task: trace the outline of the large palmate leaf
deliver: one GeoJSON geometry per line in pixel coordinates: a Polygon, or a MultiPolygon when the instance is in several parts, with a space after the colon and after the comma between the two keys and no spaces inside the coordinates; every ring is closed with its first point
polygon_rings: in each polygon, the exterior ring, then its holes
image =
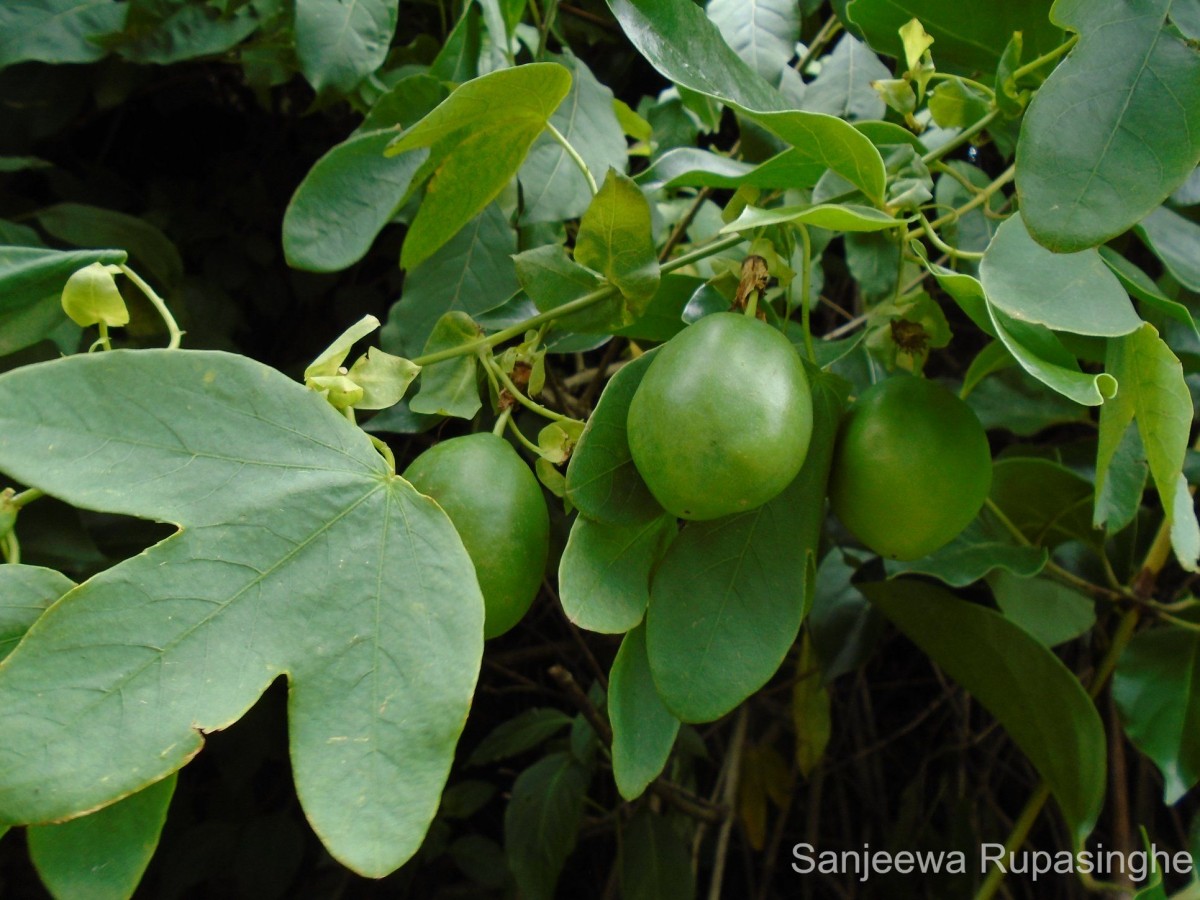
{"type": "Polygon", "coordinates": [[[913,581],[895,581],[862,586],[863,593],[933,660],[977,699],[998,721],[1027,756],[1051,788],[1076,840],[1082,840],[1092,830],[1102,806],[1105,788],[1106,750],[1104,729],[1095,707],[1074,674],[1047,648],[1007,618],[991,610],[959,599],[939,588],[913,581]]]}
{"type": "Polygon", "coordinates": [[[1053,6],[1054,21],[1080,34],[1079,44],[1035,94],[1024,119],[1016,155],[1016,183],[1023,216],[1036,240],[1055,251],[1068,252],[1100,244],[1138,223],[1184,181],[1200,161],[1200,52],[1173,32],[1167,21],[1173,7],[1186,6],[1186,0],[1059,0],[1053,6]]]}
{"type": "Polygon", "coordinates": [[[0,822],[37,822],[75,816],[132,793],[176,770],[201,749],[205,732],[230,726],[280,675],[290,678],[290,747],[298,795],[310,822],[335,857],[360,873],[380,877],[415,853],[434,814],[471,698],[482,651],[483,607],[470,560],[444,512],[388,470],[366,437],[316,394],[252,360],[216,352],[117,351],[24,367],[0,376],[0,471],[78,506],[178,523],[175,535],[79,585],[43,615],[0,669],[0,705],[5,711],[5,737],[0,747],[0,822]]]}
{"type": "Polygon", "coordinates": [[[609,5],[631,42],[658,71],[684,88],[713,97],[774,132],[794,148],[797,177],[794,186],[811,186],[829,168],[862,190],[870,200],[882,204],[886,174],[882,158],[871,141],[849,124],[831,115],[788,110],[789,102],[726,44],[716,26],[689,0],[609,0],[609,5]]]}
{"type": "Polygon", "coordinates": [[[364,78],[384,62],[397,24],[399,0],[295,0],[295,45],[301,68],[309,82],[319,92],[330,88],[347,94],[364,78]]]}
{"type": "Polygon", "coordinates": [[[841,379],[808,369],[813,390],[814,428],[808,455],[798,476],[782,493],[759,509],[710,521],[689,523],[672,543],[655,574],[647,617],[647,649],[653,678],[666,707],[683,722],[711,721],[730,711],[774,675],[797,634],[810,602],[817,546],[824,514],[824,499],[835,434],[845,395],[841,379]]]}
{"type": "Polygon", "coordinates": [[[571,75],[565,67],[554,63],[537,63],[499,70],[463,84],[429,114],[393,142],[387,149],[388,156],[428,147],[430,155],[417,174],[416,183],[429,176],[428,189],[403,245],[401,261],[403,268],[412,269],[438,249],[492,201],[517,172],[531,147],[571,88],[571,75]]]}

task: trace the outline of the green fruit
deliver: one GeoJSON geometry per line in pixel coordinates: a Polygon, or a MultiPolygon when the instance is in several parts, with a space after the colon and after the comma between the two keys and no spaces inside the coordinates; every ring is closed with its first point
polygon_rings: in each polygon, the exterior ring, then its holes
{"type": "Polygon", "coordinates": [[[860,541],[880,556],[909,561],[926,555],[950,542],[976,517],[989,492],[992,472],[990,450],[983,427],[968,405],[944,387],[922,378],[905,375],[881,381],[862,393],[842,423],[831,472],[830,495],[833,512],[860,541]]]}
{"type": "Polygon", "coordinates": [[[659,503],[678,518],[708,520],[758,507],[772,499],[795,478],[804,460],[812,432],[812,400],[802,363],[789,341],[779,331],[754,318],[732,313],[707,315],[678,334],[660,349],[631,400],[627,421],[628,442],[636,468],[659,503]]]}
{"type": "Polygon", "coordinates": [[[508,442],[492,433],[478,433],[441,442],[417,457],[403,474],[419,491],[435,499],[450,517],[473,563],[485,603],[485,638],[497,637],[512,628],[528,610],[541,585],[548,553],[549,518],[543,495],[535,476],[508,442]]]}

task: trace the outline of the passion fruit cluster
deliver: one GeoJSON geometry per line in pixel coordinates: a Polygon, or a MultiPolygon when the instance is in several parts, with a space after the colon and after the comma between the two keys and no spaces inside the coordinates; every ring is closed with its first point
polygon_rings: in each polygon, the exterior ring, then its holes
{"type": "MultiPolygon", "coordinates": [[[[634,465],[663,509],[682,519],[703,521],[753,509],[777,496],[800,473],[813,431],[812,399],[802,363],[789,341],[777,330],[756,319],[733,313],[718,313],[699,320],[661,347],[634,395],[628,412],[628,441],[634,465]]],[[[907,374],[883,380],[862,393],[841,424],[833,461],[829,493],[833,512],[860,541],[880,556],[909,561],[939,549],[960,533],[980,511],[991,485],[991,457],[984,429],[966,403],[937,383],[907,374]]]]}

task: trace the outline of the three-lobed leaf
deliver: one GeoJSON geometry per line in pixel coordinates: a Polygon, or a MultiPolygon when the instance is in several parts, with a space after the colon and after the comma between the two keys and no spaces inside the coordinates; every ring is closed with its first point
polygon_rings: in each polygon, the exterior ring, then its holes
{"type": "Polygon", "coordinates": [[[445,101],[388,146],[388,156],[428,147],[429,153],[414,182],[429,179],[427,190],[402,247],[401,264],[407,270],[418,265],[436,251],[494,199],[518,171],[529,150],[567,94],[572,80],[568,69],[555,63],[533,63],[490,73],[459,86],[445,101]]]}
{"type": "Polygon", "coordinates": [[[433,817],[474,689],[482,648],[483,607],[472,564],[445,512],[389,471],[368,439],[316,394],[249,359],[217,352],[152,350],[79,356],[17,369],[0,377],[0,470],[77,506],[178,523],[179,531],[154,547],[87,580],[44,614],[0,669],[0,698],[8,723],[0,753],[0,821],[14,823],[69,818],[133,792],[177,770],[202,748],[204,733],[235,722],[278,676],[288,676],[290,748],[298,796],[312,825],[335,857],[362,874],[381,877],[416,852],[433,817]]]}

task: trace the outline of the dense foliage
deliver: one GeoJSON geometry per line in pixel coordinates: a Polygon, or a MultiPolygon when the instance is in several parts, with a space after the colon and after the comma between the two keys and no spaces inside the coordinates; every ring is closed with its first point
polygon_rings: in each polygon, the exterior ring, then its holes
{"type": "Polygon", "coordinates": [[[1191,431],[1200,347],[1200,13],[1194,0],[578,0],[8,0],[0,5],[0,890],[6,897],[626,897],[1078,897],[1141,883],[1138,898],[1200,897],[1200,881],[1180,871],[1018,873],[978,862],[981,843],[1061,855],[1080,849],[1200,851],[1189,791],[1200,779],[1200,530],[1192,496],[1200,477],[1191,431]],[[795,871],[795,848],[966,854],[966,870],[919,874],[795,871]]]}

